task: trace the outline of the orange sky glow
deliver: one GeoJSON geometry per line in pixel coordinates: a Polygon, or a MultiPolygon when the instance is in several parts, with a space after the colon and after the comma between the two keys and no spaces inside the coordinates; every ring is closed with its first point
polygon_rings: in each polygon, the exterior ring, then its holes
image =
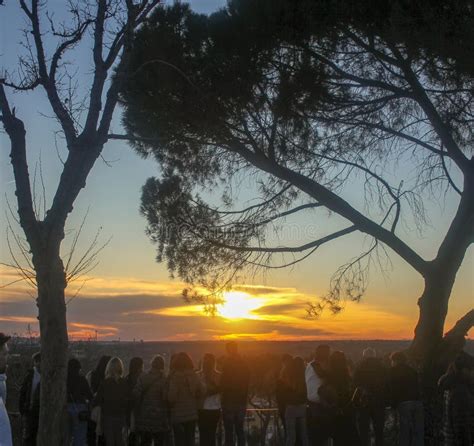
{"type": "MultiPolygon", "coordinates": [[[[98,338],[104,340],[123,339],[170,340],[223,340],[227,339],[272,340],[355,339],[410,339],[416,319],[416,311],[409,317],[366,303],[348,303],[342,313],[335,315],[326,312],[318,319],[308,318],[306,314],[307,303],[318,298],[289,287],[271,287],[263,285],[236,285],[232,291],[224,293],[223,302],[217,305],[215,316],[207,315],[203,305],[185,302],[181,296],[183,283],[146,281],[130,278],[98,277],[87,277],[80,283],[73,283],[69,289],[68,322],[70,339],[98,338]]],[[[36,307],[32,301],[33,290],[27,288],[25,283],[19,282],[0,290],[0,323],[2,330],[24,334],[29,324],[32,331],[37,331],[36,307]]],[[[2,268],[3,282],[15,280],[16,275],[14,271],[2,268]]]]}

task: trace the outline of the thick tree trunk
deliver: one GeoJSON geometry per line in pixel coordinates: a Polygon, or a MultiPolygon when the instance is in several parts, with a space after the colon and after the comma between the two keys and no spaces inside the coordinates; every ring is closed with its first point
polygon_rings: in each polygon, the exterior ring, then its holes
{"type": "Polygon", "coordinates": [[[41,340],[41,379],[40,414],[38,438],[37,446],[60,446],[66,444],[66,414],[65,410],[68,342],[66,313],[65,296],[66,281],[63,264],[58,253],[51,255],[41,255],[41,260],[37,265],[38,302],[41,340]]]}
{"type": "Polygon", "coordinates": [[[433,268],[432,272],[425,277],[425,288],[418,302],[420,312],[418,323],[415,330],[415,336],[410,349],[410,353],[420,367],[422,388],[425,411],[425,445],[430,446],[440,445],[440,431],[439,427],[442,421],[442,406],[443,402],[438,391],[438,381],[441,375],[445,373],[449,364],[463,347],[464,337],[472,324],[473,316],[470,311],[456,326],[457,328],[451,336],[444,337],[444,325],[448,310],[448,305],[458,266],[452,262],[441,267],[433,268]]]}
{"type": "Polygon", "coordinates": [[[419,313],[419,319],[415,331],[415,335],[411,347],[411,353],[417,360],[423,362],[431,357],[437,350],[443,338],[445,320],[448,312],[448,304],[454,281],[454,277],[447,277],[447,275],[438,271],[425,277],[425,287],[422,296],[418,299],[419,313]]]}

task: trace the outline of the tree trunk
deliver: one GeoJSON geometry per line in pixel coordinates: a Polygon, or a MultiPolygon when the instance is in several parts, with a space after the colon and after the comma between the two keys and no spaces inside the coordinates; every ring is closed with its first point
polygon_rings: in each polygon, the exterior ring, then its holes
{"type": "Polygon", "coordinates": [[[422,295],[418,301],[419,311],[419,319],[415,331],[415,335],[411,347],[411,353],[418,361],[423,362],[431,357],[437,350],[443,339],[444,325],[448,310],[448,304],[451,292],[454,282],[454,277],[448,277],[440,271],[428,274],[425,278],[425,287],[422,295]]]}
{"type": "Polygon", "coordinates": [[[420,312],[418,323],[415,330],[415,336],[410,349],[411,356],[419,364],[422,389],[425,411],[425,445],[432,446],[440,444],[440,431],[439,427],[442,421],[442,406],[443,402],[438,391],[438,381],[441,375],[445,373],[449,364],[463,347],[463,342],[453,342],[463,338],[469,328],[469,320],[472,324],[472,312],[465,316],[461,322],[456,325],[459,329],[452,335],[450,341],[443,336],[445,320],[448,312],[448,304],[458,267],[451,262],[441,267],[435,267],[425,278],[425,288],[418,302],[420,312]],[[467,331],[463,333],[458,333],[463,327],[467,331]]]}
{"type": "Polygon", "coordinates": [[[38,292],[38,300],[41,341],[41,375],[40,414],[38,438],[37,446],[60,446],[66,444],[66,415],[65,411],[68,343],[65,296],[66,281],[64,267],[58,252],[52,255],[46,255],[42,252],[40,264],[36,265],[38,292]]]}

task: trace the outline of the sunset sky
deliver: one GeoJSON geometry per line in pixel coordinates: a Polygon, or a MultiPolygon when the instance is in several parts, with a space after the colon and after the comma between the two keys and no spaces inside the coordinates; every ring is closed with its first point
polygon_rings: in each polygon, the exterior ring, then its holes
{"type": "MultiPolygon", "coordinates": [[[[104,162],[99,160],[90,175],[86,188],[81,194],[70,218],[63,252],[68,253],[74,235],[87,213],[76,258],[89,246],[96,233],[100,231],[99,244],[111,239],[99,256],[100,264],[85,277],[71,284],[68,290],[68,310],[69,332],[72,338],[86,337],[97,332],[100,339],[189,340],[238,338],[262,340],[357,339],[393,339],[410,338],[418,316],[416,303],[423,286],[422,278],[393,253],[383,273],[376,264],[372,269],[368,291],[361,303],[350,303],[340,315],[325,314],[318,320],[307,319],[305,310],[307,303],[315,300],[327,291],[331,274],[342,264],[367,247],[368,241],[361,235],[356,234],[323,247],[310,258],[291,269],[265,272],[242,278],[213,317],[207,316],[201,306],[185,304],[180,294],[185,284],[170,279],[165,266],[155,263],[155,250],[144,232],[146,221],[138,212],[141,188],[148,176],[159,175],[159,167],[151,160],[142,160],[123,142],[109,142],[103,152],[104,162]]],[[[42,91],[30,93],[9,94],[10,101],[26,124],[30,173],[33,179],[40,159],[48,204],[57,183],[61,166],[60,156],[66,154],[62,141],[56,151],[54,133],[57,128],[42,91]]],[[[34,290],[20,281],[0,289],[0,331],[25,333],[28,325],[37,330],[34,290]]],[[[457,204],[455,195],[443,199],[426,201],[430,223],[421,234],[410,223],[401,228],[399,235],[427,259],[433,256],[457,204]]],[[[24,21],[16,1],[5,1],[6,5],[0,8],[0,68],[13,71],[20,51],[21,29],[24,21]]],[[[0,262],[11,263],[6,234],[8,203],[15,207],[13,175],[9,159],[9,140],[2,132],[0,136],[0,186],[2,193],[0,200],[0,262]]],[[[472,245],[457,278],[451,301],[447,327],[472,307],[474,292],[474,259],[472,245]]],[[[335,220],[322,214],[315,218],[308,214],[308,219],[290,222],[282,236],[285,242],[295,245],[297,237],[329,232],[335,220]]],[[[89,46],[83,43],[74,54],[74,64],[79,67],[78,77],[86,80],[91,66],[89,46]]],[[[208,13],[225,4],[225,0],[192,0],[191,5],[197,12],[208,13]]],[[[16,272],[0,265],[0,286],[16,280],[16,272]]],[[[245,195],[251,198],[255,180],[250,177],[244,180],[245,195]]],[[[116,110],[113,133],[121,133],[120,110],[116,110]]],[[[51,8],[60,16],[64,1],[50,1],[51,8]]],[[[357,203],[362,190],[355,184],[352,193],[357,203]]],[[[401,176],[408,179],[414,174],[408,166],[401,176]]],[[[36,191],[39,197],[40,184],[37,180],[36,191]]]]}

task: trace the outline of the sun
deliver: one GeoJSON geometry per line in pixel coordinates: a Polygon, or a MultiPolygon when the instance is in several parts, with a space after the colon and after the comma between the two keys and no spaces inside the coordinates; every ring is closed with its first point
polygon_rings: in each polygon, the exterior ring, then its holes
{"type": "Polygon", "coordinates": [[[255,297],[243,292],[231,291],[224,293],[224,301],[218,308],[218,314],[222,317],[229,319],[259,319],[258,315],[251,313],[255,310],[263,306],[265,300],[255,297]]]}

